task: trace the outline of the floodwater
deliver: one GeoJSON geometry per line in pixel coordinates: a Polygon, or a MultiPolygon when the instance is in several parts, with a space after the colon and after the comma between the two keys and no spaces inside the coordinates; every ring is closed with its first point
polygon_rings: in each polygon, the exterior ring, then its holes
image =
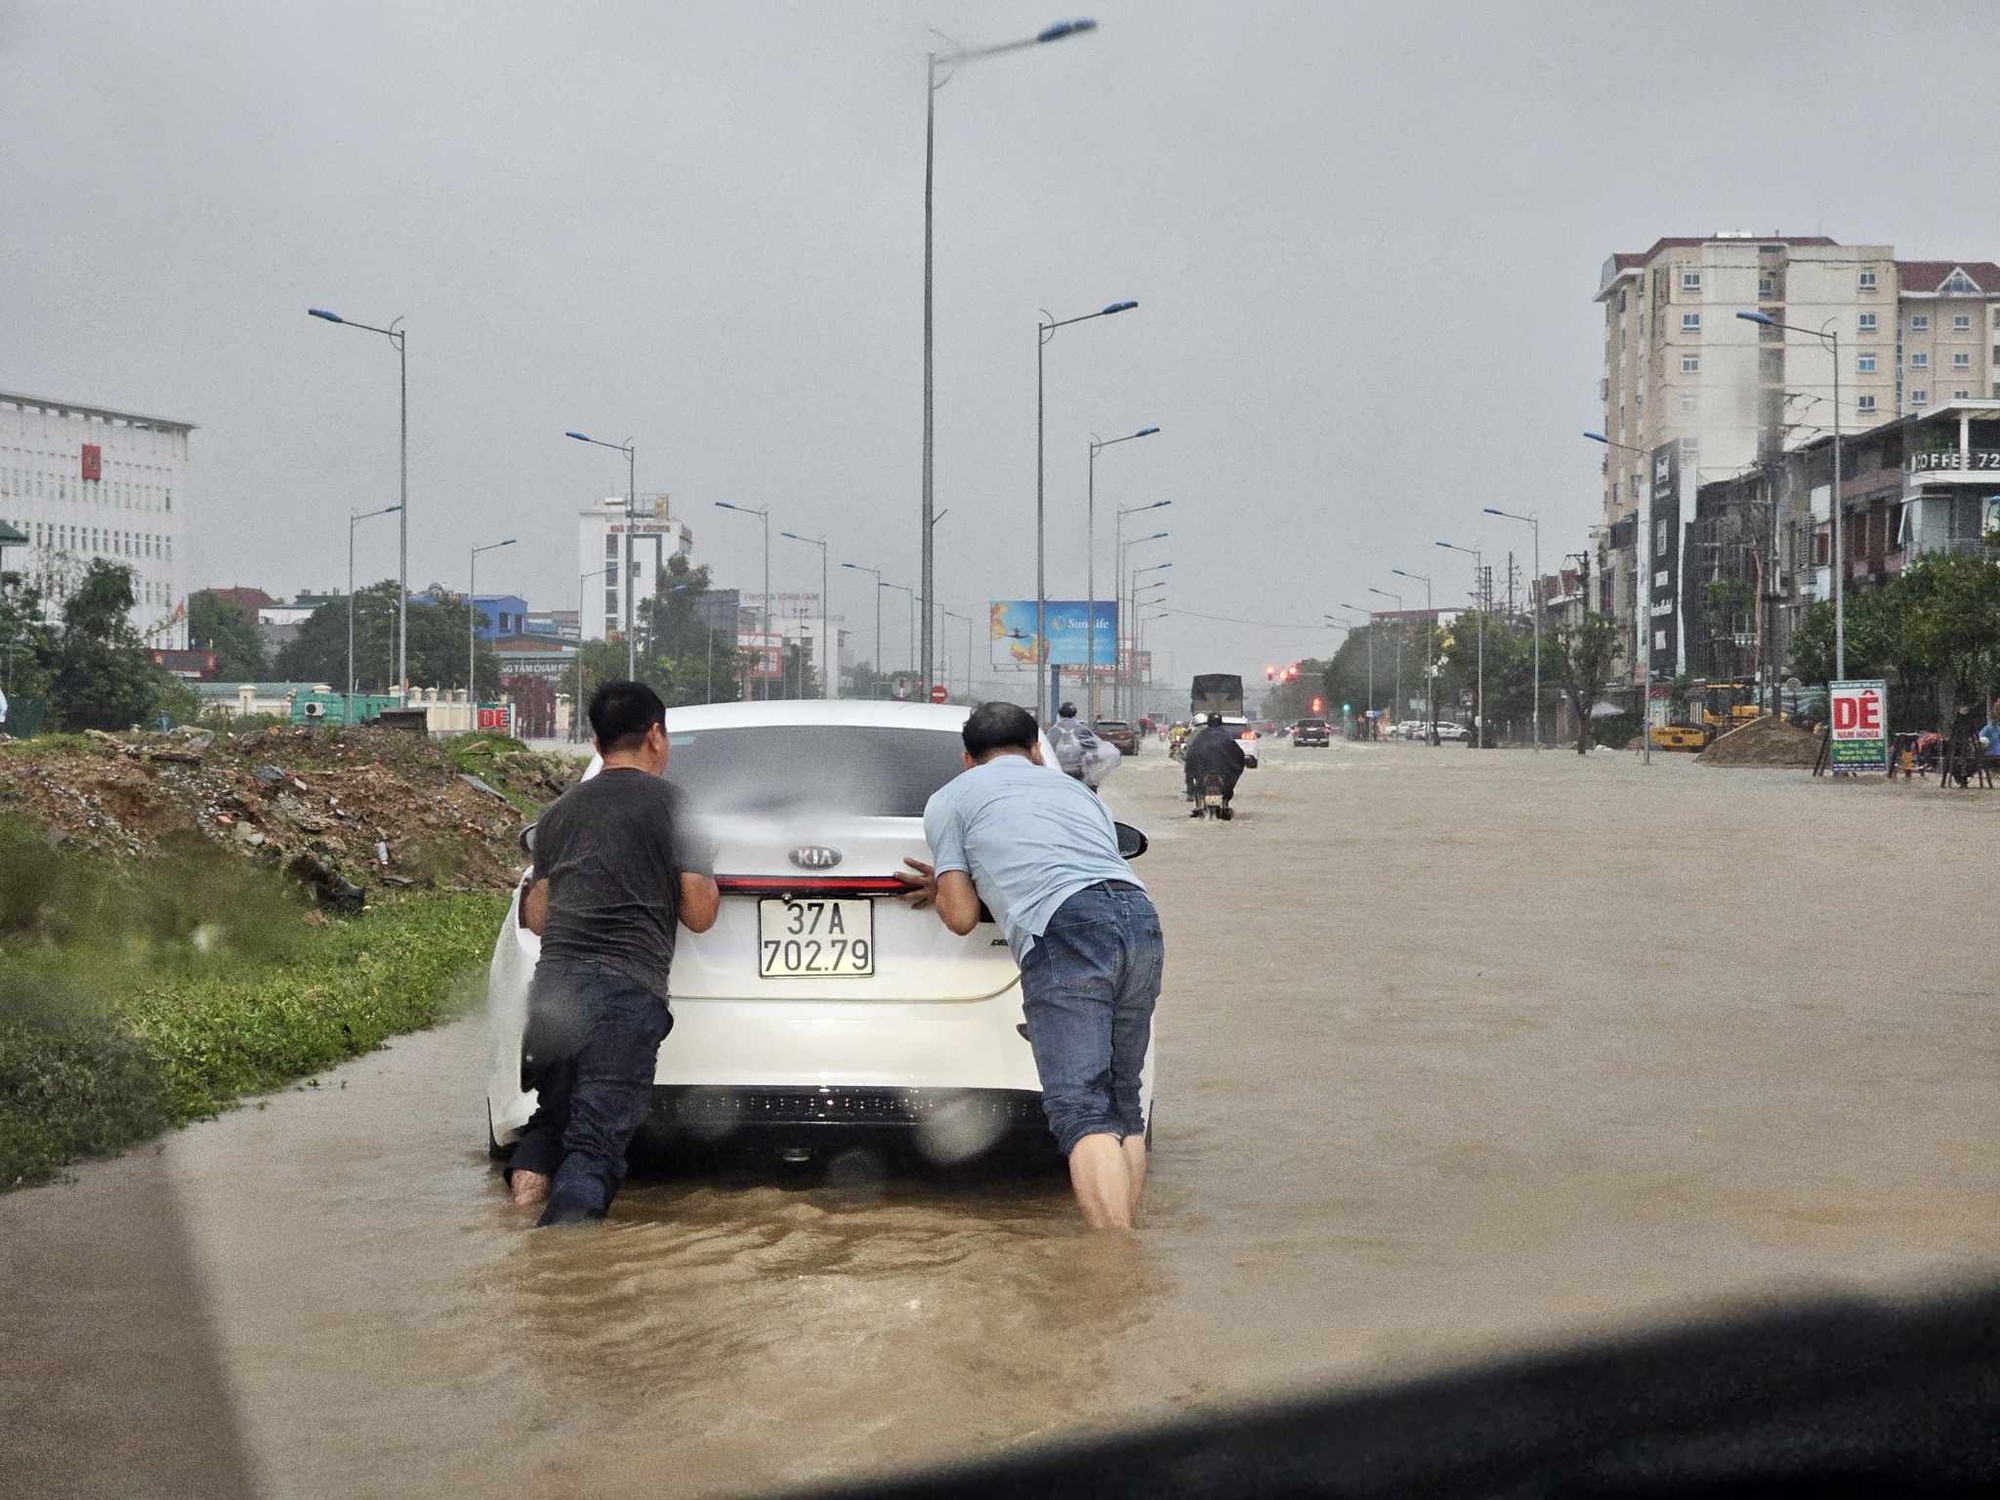
{"type": "Polygon", "coordinates": [[[0,1491],[353,1497],[484,1492],[613,1495],[752,1493],[955,1459],[1318,1385],[1372,1380],[1806,1290],[1933,1286],[2000,1268],[2000,1086],[1990,914],[1994,798],[1622,757],[1387,746],[1275,751],[1246,781],[1233,825],[1188,823],[1158,747],[1120,770],[1111,800],[1155,840],[1140,870],[1161,900],[1170,942],[1153,1175],[1140,1231],[1130,1238],[1080,1232],[1061,1179],[882,1174],[866,1164],[634,1182],[603,1229],[535,1235],[504,1201],[484,1155],[478,1020],[430,1033],[55,1186],[1,1198],[0,1400],[11,1413],[0,1491]]]}

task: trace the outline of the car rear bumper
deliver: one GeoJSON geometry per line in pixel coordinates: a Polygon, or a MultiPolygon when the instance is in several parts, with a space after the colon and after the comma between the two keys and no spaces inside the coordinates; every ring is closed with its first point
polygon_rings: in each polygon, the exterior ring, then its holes
{"type": "Polygon", "coordinates": [[[660,1144],[767,1146],[788,1143],[823,1145],[834,1139],[871,1136],[907,1141],[932,1154],[957,1161],[1011,1139],[1051,1144],[1039,1090],[977,1089],[906,1089],[828,1085],[816,1087],[768,1088],[656,1086],[644,1129],[649,1139],[660,1144]]]}

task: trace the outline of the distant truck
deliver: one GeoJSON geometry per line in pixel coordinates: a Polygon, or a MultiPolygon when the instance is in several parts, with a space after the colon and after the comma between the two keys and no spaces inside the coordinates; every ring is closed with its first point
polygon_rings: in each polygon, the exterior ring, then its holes
{"type": "Polygon", "coordinates": [[[1210,714],[1220,714],[1225,722],[1247,723],[1244,701],[1243,681],[1241,676],[1232,674],[1203,674],[1194,676],[1191,695],[1190,720],[1198,725],[1210,714]]]}
{"type": "Polygon", "coordinates": [[[1258,766],[1258,736],[1250,727],[1244,705],[1243,679],[1236,674],[1199,674],[1193,680],[1190,702],[1190,721],[1198,730],[1210,714],[1220,715],[1225,726],[1236,731],[1244,751],[1248,769],[1258,766]]]}

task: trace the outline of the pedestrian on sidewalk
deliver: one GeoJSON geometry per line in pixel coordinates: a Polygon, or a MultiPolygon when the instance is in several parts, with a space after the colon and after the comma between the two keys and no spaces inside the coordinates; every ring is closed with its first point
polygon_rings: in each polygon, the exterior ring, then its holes
{"type": "Polygon", "coordinates": [[[514,1203],[522,1207],[545,1205],[541,1226],[602,1218],[625,1176],[627,1151],[650,1102],[659,1046],[673,1027],[667,997],[678,926],[700,934],[712,927],[720,908],[710,852],[696,835],[678,791],[662,779],[670,755],[661,698],[642,682],[610,682],[597,689],[587,709],[602,767],[597,775],[565,792],[535,824],[532,882],[523,903],[523,925],[542,939],[530,992],[524,1061],[538,1105],[509,1160],[506,1175],[514,1203]]]}
{"type": "Polygon", "coordinates": [[[962,729],[965,771],[928,799],[923,826],[935,863],[906,859],[912,904],[933,907],[949,930],[965,936],[978,925],[982,899],[1002,928],[1020,970],[1028,1035],[1040,1077],[1045,1115],[1068,1164],[1073,1190],[1087,1223],[1094,1228],[1131,1228],[1146,1173],[1146,1137],[1139,1095],[1165,957],[1159,914],[1118,851],[1115,827],[1107,808],[1085,785],[1045,765],[1034,717],[1017,705],[987,702],[974,710],[962,729]]]}

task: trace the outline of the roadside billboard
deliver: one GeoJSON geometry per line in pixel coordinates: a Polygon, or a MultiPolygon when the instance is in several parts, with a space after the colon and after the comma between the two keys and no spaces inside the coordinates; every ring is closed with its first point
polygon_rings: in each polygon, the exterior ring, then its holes
{"type": "MultiPolygon", "coordinates": [[[[1117,603],[1102,599],[1095,603],[1095,654],[1090,650],[1092,607],[1087,601],[1050,599],[1044,604],[1049,646],[1047,659],[1050,665],[1080,667],[1088,664],[1109,668],[1117,661],[1117,603]]],[[[1031,669],[1036,665],[1037,607],[1035,600],[993,601],[990,606],[990,659],[993,666],[1031,669]]]]}
{"type": "Polygon", "coordinates": [[[1878,680],[1843,680],[1829,684],[1830,734],[1827,765],[1834,771],[1886,771],[1889,765],[1888,710],[1886,682],[1878,680]]]}
{"type": "Polygon", "coordinates": [[[744,631],[737,636],[737,648],[747,668],[744,674],[746,680],[775,681],[783,677],[783,639],[781,634],[744,631]]]}

